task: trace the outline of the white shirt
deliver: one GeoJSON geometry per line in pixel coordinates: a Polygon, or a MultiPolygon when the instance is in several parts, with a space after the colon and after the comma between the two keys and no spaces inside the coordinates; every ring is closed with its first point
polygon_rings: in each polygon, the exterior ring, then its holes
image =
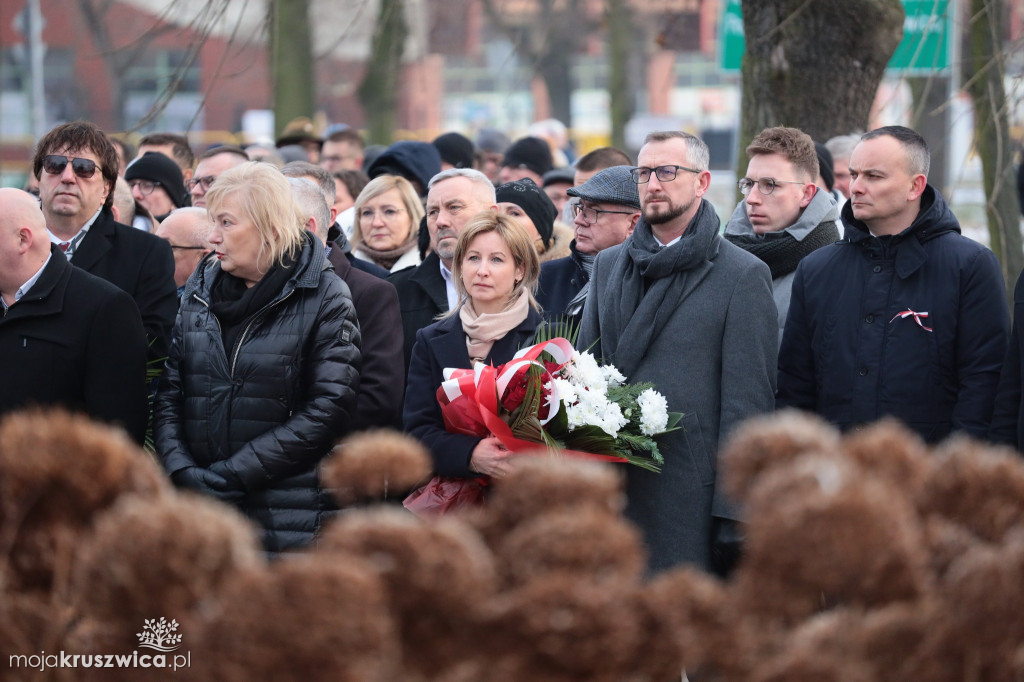
{"type": "MultiPolygon", "coordinates": [[[[31,277],[16,291],[14,299],[15,303],[24,297],[41,276],[46,266],[52,257],[52,252],[47,257],[42,266],[37,270],[35,274],[31,277]]],[[[9,307],[2,297],[0,297],[0,302],[5,314],[9,307]]]]}
{"type": "MultiPolygon", "coordinates": [[[[69,246],[64,252],[65,257],[70,261],[75,251],[102,210],[102,206],[69,241],[69,246]]],[[[57,244],[58,246],[64,242],[47,229],[51,243],[57,244]]]]}
{"type": "Polygon", "coordinates": [[[448,305],[448,310],[454,309],[458,303],[458,294],[454,285],[453,274],[445,265],[443,261],[440,261],[440,267],[441,275],[445,282],[448,305]]]}

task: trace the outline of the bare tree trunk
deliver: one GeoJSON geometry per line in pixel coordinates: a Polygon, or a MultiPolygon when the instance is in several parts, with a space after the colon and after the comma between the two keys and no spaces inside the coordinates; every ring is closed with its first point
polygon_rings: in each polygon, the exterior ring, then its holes
{"type": "Polygon", "coordinates": [[[900,0],[743,0],[742,7],[746,47],[742,68],[742,114],[739,152],[742,166],[746,164],[745,146],[764,127],[783,125],[801,128],[818,141],[866,127],[872,103],[888,62],[902,38],[903,10],[900,0]]]}
{"type": "Polygon", "coordinates": [[[631,12],[625,0],[607,0],[605,12],[608,40],[607,58],[609,71],[608,83],[609,103],[611,122],[611,145],[617,148],[626,149],[625,127],[635,112],[635,96],[629,79],[631,58],[635,45],[633,38],[633,25],[631,19],[631,12]]]}
{"type": "Polygon", "coordinates": [[[999,40],[1003,9],[1001,0],[970,0],[969,49],[964,60],[965,84],[974,104],[975,147],[982,161],[984,190],[987,198],[986,209],[991,248],[1000,260],[1006,286],[1008,301],[1012,302],[1013,289],[1018,275],[1024,267],[1024,259],[1015,184],[1012,141],[1009,132],[1004,85],[1005,63],[999,40]]]}
{"type": "Polygon", "coordinates": [[[408,30],[405,18],[404,0],[381,0],[380,8],[371,47],[371,52],[363,78],[358,89],[358,98],[364,110],[368,124],[370,143],[383,144],[390,143],[395,126],[403,56],[408,30]]]}
{"type": "Polygon", "coordinates": [[[299,116],[312,118],[315,112],[315,75],[312,52],[312,37],[309,19],[309,0],[272,0],[270,8],[270,50],[272,89],[274,102],[275,124],[275,134],[279,136],[287,123],[299,116]]]}

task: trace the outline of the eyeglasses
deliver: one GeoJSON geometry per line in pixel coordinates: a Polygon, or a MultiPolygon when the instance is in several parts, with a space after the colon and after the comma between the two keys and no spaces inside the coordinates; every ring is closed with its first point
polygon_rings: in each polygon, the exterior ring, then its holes
{"type": "Polygon", "coordinates": [[[132,180],[128,182],[130,188],[133,189],[138,188],[141,195],[146,196],[152,194],[159,185],[159,183],[146,180],[132,180]]]}
{"type": "Polygon", "coordinates": [[[170,244],[171,250],[205,250],[207,247],[199,246],[184,246],[180,245],[170,244]]]}
{"type": "Polygon", "coordinates": [[[216,176],[207,176],[199,178],[194,178],[188,181],[187,186],[190,192],[198,186],[200,187],[204,193],[209,191],[210,188],[216,179],[216,176]]]}
{"type": "MultiPolygon", "coordinates": [[[[381,211],[382,220],[389,221],[396,219],[400,214],[404,212],[404,209],[390,208],[386,208],[381,211]]],[[[365,209],[361,211],[359,216],[360,220],[371,221],[375,220],[377,213],[375,210],[369,209],[365,209]]]]}
{"type": "Polygon", "coordinates": [[[599,219],[601,214],[618,214],[629,215],[635,212],[627,211],[612,211],[593,208],[588,207],[584,207],[580,204],[572,204],[572,213],[575,218],[582,214],[584,220],[589,224],[596,223],[599,219]]]}
{"type": "Polygon", "coordinates": [[[785,181],[777,180],[770,178],[760,178],[756,180],[748,178],[743,178],[738,181],[737,185],[740,191],[744,196],[748,195],[754,186],[756,185],[760,193],[765,196],[771,195],[779,184],[796,184],[803,185],[808,183],[793,181],[785,181]]]}
{"type": "Polygon", "coordinates": [[[65,155],[48,155],[43,158],[42,167],[48,174],[58,175],[63,173],[70,161],[74,174],[78,177],[84,179],[88,179],[93,177],[98,167],[97,162],[85,158],[69,157],[65,155]]]}
{"type": "Polygon", "coordinates": [[[677,165],[665,165],[655,168],[643,167],[639,167],[631,169],[631,176],[634,182],[638,184],[649,183],[652,174],[655,174],[657,178],[660,182],[668,182],[675,179],[679,170],[683,170],[692,173],[699,174],[703,171],[683,166],[677,165]]]}

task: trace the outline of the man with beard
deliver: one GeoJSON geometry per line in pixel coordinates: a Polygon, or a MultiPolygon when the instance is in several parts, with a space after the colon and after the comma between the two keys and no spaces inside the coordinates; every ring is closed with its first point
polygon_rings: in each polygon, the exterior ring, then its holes
{"type": "Polygon", "coordinates": [[[743,419],[773,410],[777,351],[777,322],[768,265],[720,237],[716,211],[703,197],[710,183],[708,147],[700,139],[685,133],[671,131],[648,134],[632,173],[638,186],[642,215],[631,236],[623,243],[600,252],[595,260],[578,347],[594,346],[594,354],[615,365],[632,382],[650,381],[666,397],[669,410],[684,413],[679,429],[658,439],[665,461],[660,474],[633,467],[627,469],[627,516],[642,528],[652,572],[663,570],[684,562],[725,573],[737,550],[735,528],[738,512],[723,495],[716,478],[718,445],[743,419]],[[728,535],[731,556],[711,556],[728,535]]]}
{"type": "Polygon", "coordinates": [[[473,169],[450,169],[437,174],[429,181],[426,205],[426,221],[430,239],[431,253],[418,265],[392,274],[388,279],[397,289],[401,310],[404,342],[405,364],[407,369],[417,330],[432,324],[437,316],[455,307],[457,298],[451,270],[453,257],[459,234],[472,217],[485,210],[497,210],[495,188],[485,174],[473,169]]]}

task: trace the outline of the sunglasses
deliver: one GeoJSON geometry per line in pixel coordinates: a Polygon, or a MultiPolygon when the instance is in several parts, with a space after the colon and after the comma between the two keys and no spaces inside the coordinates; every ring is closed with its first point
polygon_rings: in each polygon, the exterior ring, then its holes
{"type": "Polygon", "coordinates": [[[85,179],[92,178],[98,168],[96,162],[85,158],[68,157],[64,155],[48,155],[43,158],[42,167],[49,174],[58,175],[64,172],[70,160],[74,174],[78,177],[85,179]]]}

